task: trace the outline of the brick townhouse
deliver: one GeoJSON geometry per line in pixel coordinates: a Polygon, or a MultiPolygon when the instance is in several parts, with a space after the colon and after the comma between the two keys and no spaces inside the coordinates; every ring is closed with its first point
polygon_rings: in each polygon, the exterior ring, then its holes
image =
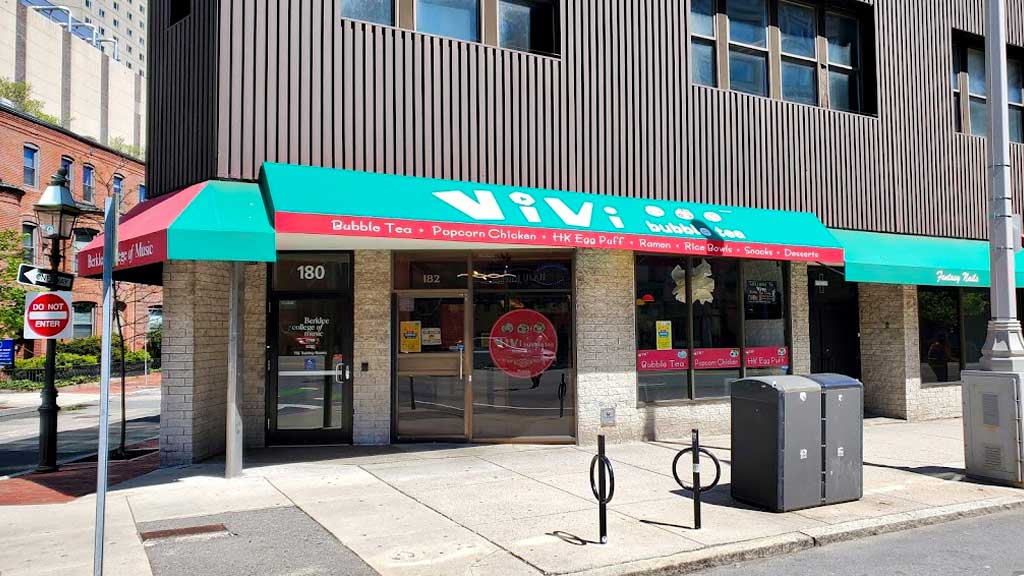
{"type": "MultiPolygon", "coordinates": [[[[44,241],[37,232],[37,220],[33,208],[52,177],[62,167],[68,168],[71,193],[84,211],[74,229],[74,237],[65,244],[63,271],[77,273],[75,253],[103,229],[102,207],[107,198],[123,191],[122,211],[127,211],[145,197],[145,165],[134,158],[57,126],[40,121],[0,104],[0,230],[20,230],[23,234],[24,258],[26,262],[48,267],[49,243],[44,241]]],[[[159,288],[124,283],[117,297],[126,304],[124,335],[133,348],[143,348],[148,325],[162,320],[162,296],[159,288]]],[[[101,298],[101,283],[95,279],[77,278],[73,292],[75,337],[99,335],[101,324],[97,319],[101,298]]],[[[45,341],[19,342],[21,353],[26,356],[43,353],[45,341]]]]}

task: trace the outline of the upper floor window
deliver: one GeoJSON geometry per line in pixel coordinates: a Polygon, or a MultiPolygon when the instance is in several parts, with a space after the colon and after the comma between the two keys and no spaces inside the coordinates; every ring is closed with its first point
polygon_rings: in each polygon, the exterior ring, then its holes
{"type": "Polygon", "coordinates": [[[394,25],[427,33],[472,42],[482,42],[489,45],[535,53],[557,55],[560,51],[558,2],[554,0],[340,0],[341,17],[386,25],[394,25]]]}
{"type": "Polygon", "coordinates": [[[139,184],[138,189],[138,202],[140,203],[145,201],[147,196],[147,192],[145,184],[139,184]]]}
{"type": "Polygon", "coordinates": [[[868,92],[872,87],[866,80],[864,63],[872,61],[863,54],[871,44],[864,34],[870,30],[870,8],[858,8],[829,0],[691,0],[689,16],[692,82],[696,84],[722,88],[804,104],[855,112],[872,112],[868,92]]]}
{"type": "MultiPolygon", "coordinates": [[[[965,37],[954,42],[952,81],[954,109],[954,126],[957,131],[985,137],[989,134],[989,117],[986,69],[986,57],[983,47],[983,40],[979,37],[965,37]]],[[[1024,143],[1024,77],[1024,60],[1011,53],[1008,62],[1008,79],[1010,138],[1013,142],[1024,143]]]]}
{"type": "Polygon", "coordinates": [[[394,25],[394,0],[341,0],[341,13],[342,17],[387,25],[394,25]]]}
{"type": "Polygon", "coordinates": [[[83,166],[82,184],[83,188],[83,202],[90,203],[94,203],[95,179],[95,171],[93,166],[87,164],[83,166]]]}
{"type": "Polygon", "coordinates": [[[23,261],[29,264],[35,264],[36,258],[36,225],[29,223],[22,224],[22,255],[23,261]]]}
{"type": "Polygon", "coordinates": [[[98,231],[90,229],[76,229],[74,233],[72,249],[73,248],[72,266],[73,272],[77,273],[78,269],[78,263],[77,254],[83,249],[98,235],[98,231]]]}
{"type": "Polygon", "coordinates": [[[23,183],[28,186],[33,187],[38,187],[39,154],[38,149],[31,145],[24,145],[23,150],[23,183]]]}
{"type": "Polygon", "coordinates": [[[167,0],[169,5],[168,26],[172,26],[175,24],[188,17],[191,11],[191,0],[167,0]]]}
{"type": "Polygon", "coordinates": [[[552,1],[524,0],[498,0],[499,43],[502,47],[531,52],[547,54],[554,54],[558,52],[558,31],[557,11],[552,1]]]}
{"type": "Polygon", "coordinates": [[[123,192],[123,177],[119,175],[114,175],[112,182],[112,189],[115,200],[118,204],[118,208],[120,212],[124,212],[125,208],[125,198],[123,192]]]}
{"type": "Polygon", "coordinates": [[[74,160],[67,156],[61,156],[61,168],[66,170],[67,179],[68,183],[67,185],[69,190],[73,190],[74,174],[74,160]]]}
{"type": "Polygon", "coordinates": [[[480,41],[479,0],[416,0],[416,29],[423,32],[468,41],[480,41]]]}

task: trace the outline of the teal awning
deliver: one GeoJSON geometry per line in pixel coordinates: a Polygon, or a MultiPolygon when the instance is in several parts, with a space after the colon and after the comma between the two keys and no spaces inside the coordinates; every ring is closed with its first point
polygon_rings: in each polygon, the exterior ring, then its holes
{"type": "MultiPolygon", "coordinates": [[[[984,241],[839,230],[830,230],[844,248],[846,259],[845,274],[847,280],[855,282],[916,285],[975,287],[988,287],[990,283],[989,244],[984,241]]],[[[1022,268],[1021,255],[1017,257],[1017,284],[1021,285],[1024,275],[1022,268]]]]}
{"type": "Polygon", "coordinates": [[[273,214],[279,247],[308,246],[337,248],[464,248],[468,242],[492,248],[529,247],[590,248],[763,259],[837,263],[844,261],[841,247],[816,216],[809,213],[634,198],[302,166],[267,163],[262,168],[261,181],[273,214]]]}

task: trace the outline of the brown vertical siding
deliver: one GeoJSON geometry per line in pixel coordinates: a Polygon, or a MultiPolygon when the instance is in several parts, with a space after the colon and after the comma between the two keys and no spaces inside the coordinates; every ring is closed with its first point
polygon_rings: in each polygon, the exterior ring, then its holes
{"type": "MultiPolygon", "coordinates": [[[[195,15],[165,32],[162,2],[153,6],[151,27],[160,34],[151,45],[151,189],[158,194],[209,177],[255,179],[264,160],[607,194],[813,211],[832,227],[980,238],[985,234],[985,141],[953,132],[950,77],[953,29],[984,33],[983,0],[864,1],[875,6],[878,116],[848,114],[690,85],[686,3],[666,0],[562,0],[561,8],[562,58],[548,58],[338,18],[336,3],[221,0],[194,4],[195,15]]],[[[1024,0],[1010,0],[1010,39],[1024,46],[1024,0]]],[[[1024,146],[1013,146],[1017,211],[1024,191],[1024,146]]]]}

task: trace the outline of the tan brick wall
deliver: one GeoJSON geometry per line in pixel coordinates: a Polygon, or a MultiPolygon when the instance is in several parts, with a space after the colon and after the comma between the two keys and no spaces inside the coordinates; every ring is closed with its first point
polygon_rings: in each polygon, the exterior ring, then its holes
{"type": "Polygon", "coordinates": [[[575,275],[576,303],[577,441],[584,445],[596,443],[596,434],[604,434],[611,442],[627,442],[641,439],[643,432],[641,414],[637,407],[634,284],[634,257],[632,252],[583,249],[577,251],[575,275]],[[601,426],[601,410],[614,407],[616,414],[616,426],[601,426]]]}
{"type": "Polygon", "coordinates": [[[246,447],[265,447],[265,428],[266,380],[268,375],[266,371],[266,340],[268,315],[267,306],[267,264],[248,265],[246,270],[244,336],[244,347],[242,399],[242,408],[244,431],[244,442],[246,447]]]}
{"type": "Polygon", "coordinates": [[[353,443],[376,445],[389,443],[391,434],[391,313],[392,260],[390,251],[356,251],[354,266],[354,306],[353,443]],[[368,363],[368,369],[365,373],[361,369],[361,363],[368,363]]]}
{"type": "Polygon", "coordinates": [[[229,265],[224,263],[194,262],[169,262],[164,265],[165,304],[161,409],[161,465],[174,465],[200,461],[224,450],[226,410],[227,350],[227,309],[229,265]]]}
{"type": "Polygon", "coordinates": [[[790,268],[790,285],[791,301],[790,326],[792,342],[791,358],[794,374],[806,374],[811,372],[811,362],[809,314],[809,297],[807,281],[807,263],[793,262],[790,268]]]}

